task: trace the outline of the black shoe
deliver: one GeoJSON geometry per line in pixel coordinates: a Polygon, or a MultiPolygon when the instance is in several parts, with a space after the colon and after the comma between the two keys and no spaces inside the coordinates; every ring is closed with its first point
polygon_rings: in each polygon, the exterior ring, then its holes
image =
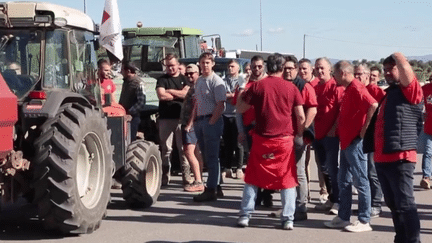
{"type": "Polygon", "coordinates": [[[264,206],[268,208],[271,208],[273,205],[272,199],[272,195],[270,193],[266,193],[264,194],[263,195],[263,200],[262,198],[263,202],[262,200],[264,206]]]}
{"type": "Polygon", "coordinates": [[[202,193],[198,195],[193,197],[193,200],[196,202],[200,202],[213,201],[217,200],[216,191],[215,189],[210,189],[206,187],[203,193],[202,193]]]}
{"type": "Polygon", "coordinates": [[[257,195],[255,202],[255,208],[257,208],[257,207],[261,206],[263,198],[262,200],[262,189],[258,188],[257,195]]]}
{"type": "Polygon", "coordinates": [[[217,198],[223,198],[224,196],[224,194],[220,185],[218,185],[216,189],[216,194],[217,198]]]}
{"type": "Polygon", "coordinates": [[[307,220],[307,212],[295,212],[294,217],[294,221],[300,221],[307,220]]]}

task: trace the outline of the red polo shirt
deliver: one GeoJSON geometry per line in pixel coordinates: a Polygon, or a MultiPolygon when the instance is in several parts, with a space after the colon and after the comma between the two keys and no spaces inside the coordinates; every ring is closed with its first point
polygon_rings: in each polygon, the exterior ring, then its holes
{"type": "Polygon", "coordinates": [[[292,122],[293,110],[295,106],[303,105],[304,103],[298,88],[293,84],[279,77],[269,76],[258,82],[253,83],[245,92],[243,98],[245,102],[255,107],[256,126],[254,130],[258,135],[266,137],[276,137],[281,136],[294,135],[294,131],[292,122]]]}
{"type": "Polygon", "coordinates": [[[318,106],[316,94],[314,89],[312,85],[308,83],[306,83],[301,93],[302,97],[304,101],[304,109],[305,111],[310,108],[312,107],[316,107],[318,106]]]}
{"type": "Polygon", "coordinates": [[[318,106],[317,107],[317,114],[315,118],[315,138],[318,140],[323,139],[328,133],[331,129],[335,123],[339,112],[340,103],[343,96],[344,91],[344,87],[340,86],[337,86],[336,81],[332,78],[324,83],[319,83],[315,86],[315,90],[317,97],[318,106]]]}
{"type": "Polygon", "coordinates": [[[366,87],[368,91],[377,102],[379,102],[383,99],[385,95],[385,91],[378,86],[374,84],[370,84],[366,86],[366,87]]]}
{"type": "Polygon", "coordinates": [[[368,110],[376,101],[369,93],[366,88],[361,82],[356,79],[354,79],[348,87],[346,87],[342,100],[340,110],[338,124],[338,132],[340,140],[341,149],[344,150],[350,145],[355,138],[359,137],[361,130],[363,127],[367,116],[368,110]]]}
{"type": "Polygon", "coordinates": [[[424,85],[422,88],[424,97],[424,101],[426,113],[426,117],[424,125],[424,132],[429,135],[432,135],[432,83],[431,83],[424,85]]]}
{"type": "MultiPolygon", "coordinates": [[[[255,120],[255,111],[254,106],[251,106],[249,109],[242,114],[243,121],[243,125],[246,126],[248,126],[252,124],[255,120]]],[[[248,90],[253,83],[257,82],[259,81],[248,81],[248,82],[245,86],[245,91],[248,90]]],[[[238,94],[240,92],[236,92],[233,101],[233,105],[236,105],[238,94]]]]}
{"type": "MultiPolygon", "coordinates": [[[[374,138],[375,144],[375,149],[374,158],[375,162],[394,162],[400,160],[407,160],[415,163],[417,159],[417,154],[416,150],[411,150],[396,152],[388,154],[383,154],[384,144],[384,114],[387,98],[385,98],[380,106],[378,113],[377,120],[375,126],[374,138]]],[[[416,78],[406,87],[401,87],[402,92],[409,103],[414,104],[418,104],[422,101],[423,97],[423,93],[421,87],[416,78]]]]}
{"type": "Polygon", "coordinates": [[[319,81],[320,80],[316,77],[308,83],[314,88],[318,85],[319,81]]]}

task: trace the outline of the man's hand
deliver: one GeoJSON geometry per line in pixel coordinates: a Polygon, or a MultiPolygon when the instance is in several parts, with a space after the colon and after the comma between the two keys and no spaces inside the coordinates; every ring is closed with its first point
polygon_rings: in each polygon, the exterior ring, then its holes
{"type": "Polygon", "coordinates": [[[297,150],[302,149],[303,145],[304,145],[303,136],[297,135],[296,135],[294,139],[294,148],[297,150]]]}
{"type": "Polygon", "coordinates": [[[186,132],[190,132],[190,131],[192,127],[191,125],[187,125],[187,127],[186,125],[184,129],[186,132]]]}

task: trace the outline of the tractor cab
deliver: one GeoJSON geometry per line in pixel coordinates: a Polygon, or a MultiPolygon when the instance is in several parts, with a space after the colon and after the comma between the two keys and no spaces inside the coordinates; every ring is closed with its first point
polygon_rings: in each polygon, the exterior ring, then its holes
{"type": "Polygon", "coordinates": [[[96,79],[96,56],[94,50],[95,39],[94,35],[95,29],[93,21],[86,15],[77,10],[48,3],[22,2],[0,3],[0,71],[11,90],[21,101],[34,98],[47,98],[52,92],[61,90],[74,92],[82,95],[93,105],[100,105],[100,93],[96,79]]]}

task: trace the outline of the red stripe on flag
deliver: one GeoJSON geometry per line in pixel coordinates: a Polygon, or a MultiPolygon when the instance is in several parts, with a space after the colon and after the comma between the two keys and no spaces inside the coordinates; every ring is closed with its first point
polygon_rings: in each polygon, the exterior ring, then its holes
{"type": "Polygon", "coordinates": [[[103,13],[102,24],[104,24],[110,17],[110,16],[105,10],[103,13]]]}

